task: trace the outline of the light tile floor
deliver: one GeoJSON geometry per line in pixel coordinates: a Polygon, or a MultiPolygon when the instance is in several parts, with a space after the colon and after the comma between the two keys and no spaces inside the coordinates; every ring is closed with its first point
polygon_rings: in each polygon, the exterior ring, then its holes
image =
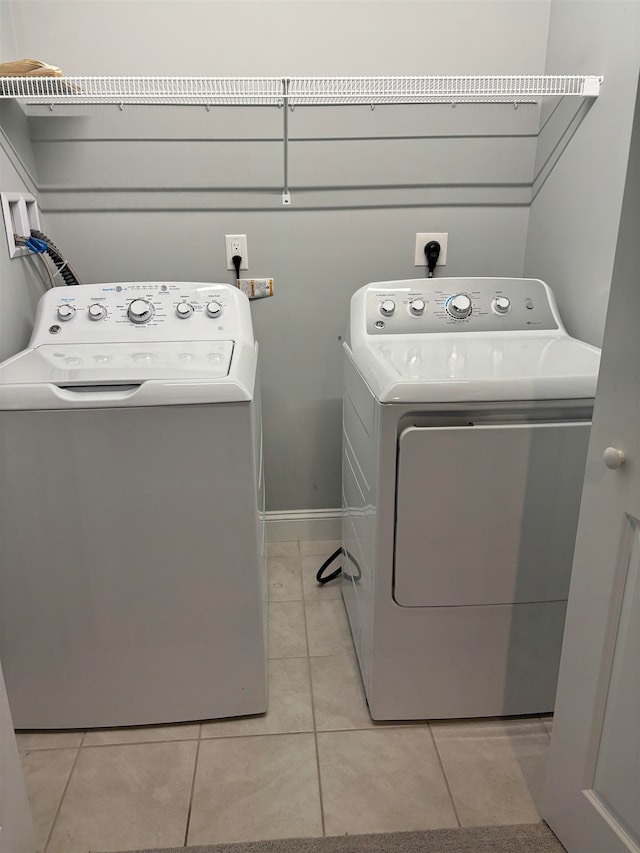
{"type": "Polygon", "coordinates": [[[22,733],[18,737],[37,834],[39,853],[74,853],[229,842],[298,836],[314,836],[537,821],[551,731],[551,718],[440,722],[374,723],[368,714],[338,582],[319,589],[314,580],[318,565],[340,544],[336,542],[294,542],[269,545],[270,611],[269,710],[266,716],[190,724],[82,732],[22,733]]]}

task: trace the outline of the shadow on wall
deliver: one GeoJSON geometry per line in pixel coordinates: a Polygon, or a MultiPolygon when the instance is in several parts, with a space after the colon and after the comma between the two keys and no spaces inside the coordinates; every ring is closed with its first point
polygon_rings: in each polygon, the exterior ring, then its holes
{"type": "Polygon", "coordinates": [[[532,185],[532,202],[533,202],[551,174],[571,140],[593,106],[594,100],[581,101],[578,106],[565,99],[560,99],[544,120],[539,130],[535,169],[532,185]]]}

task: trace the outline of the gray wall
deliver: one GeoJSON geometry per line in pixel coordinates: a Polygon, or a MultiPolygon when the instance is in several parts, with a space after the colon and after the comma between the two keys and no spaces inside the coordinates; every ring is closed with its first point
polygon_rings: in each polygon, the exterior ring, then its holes
{"type": "Polygon", "coordinates": [[[551,118],[540,137],[536,166],[535,197],[531,207],[524,271],[526,275],[542,278],[555,290],[560,311],[571,334],[601,346],[621,209],[640,63],[640,4],[636,1],[552,0],[546,73],[603,73],[605,80],[600,96],[583,118],[566,150],[556,164],[552,149],[559,141],[562,148],[561,130],[568,126],[567,114],[558,112],[551,118]]]}
{"type": "MultiPolygon", "coordinates": [[[[253,305],[254,325],[261,347],[268,509],[281,510],[332,507],[340,505],[341,338],[346,325],[350,295],[366,281],[424,274],[412,265],[416,231],[449,231],[448,275],[522,275],[539,116],[537,107],[461,106],[457,107],[298,109],[290,116],[292,209],[282,209],[282,112],[276,109],[103,108],[69,116],[63,108],[30,119],[42,201],[50,232],[85,281],[157,278],[232,281],[224,263],[223,234],[247,232],[252,275],[274,276],[276,297],[253,305]]],[[[19,54],[53,61],[70,74],[308,74],[543,73],[549,2],[357,2],[162,2],[21,2],[12,4],[19,54]],[[242,24],[242,38],[233,41],[223,24],[232,16],[242,24]]]]}
{"type": "MultiPolygon", "coordinates": [[[[10,260],[4,230],[0,234],[0,360],[25,347],[32,329],[35,306],[44,288],[33,258],[10,260]]],[[[16,103],[0,101],[0,190],[10,192],[29,192],[37,196],[35,165],[26,116],[16,103]]],[[[0,62],[15,54],[14,33],[8,4],[0,3],[0,62]]]]}

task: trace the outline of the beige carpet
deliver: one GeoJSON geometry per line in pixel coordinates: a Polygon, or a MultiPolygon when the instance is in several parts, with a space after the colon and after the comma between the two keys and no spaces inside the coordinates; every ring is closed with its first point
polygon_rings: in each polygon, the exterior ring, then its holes
{"type": "Polygon", "coordinates": [[[290,839],[242,843],[132,851],[127,853],[566,853],[564,848],[544,823],[522,825],[434,830],[422,832],[410,832],[303,839],[290,839]]]}

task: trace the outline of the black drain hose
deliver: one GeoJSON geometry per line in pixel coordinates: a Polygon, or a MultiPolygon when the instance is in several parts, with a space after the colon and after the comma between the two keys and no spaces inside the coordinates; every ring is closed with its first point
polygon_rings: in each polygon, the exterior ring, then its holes
{"type": "Polygon", "coordinates": [[[46,243],[46,252],[53,261],[65,284],[69,286],[81,285],[81,282],[73,270],[52,241],[42,232],[36,229],[31,229],[31,236],[46,243]]]}
{"type": "Polygon", "coordinates": [[[323,574],[333,561],[337,559],[342,553],[342,549],[340,546],[321,566],[316,575],[316,579],[319,584],[323,585],[339,577],[342,573],[342,567],[339,567],[330,574],[325,577],[323,574]]]}
{"type": "Polygon", "coordinates": [[[362,572],[357,560],[355,558],[352,553],[345,550],[340,546],[322,565],[317,572],[316,577],[318,584],[323,585],[330,582],[343,574],[346,579],[358,583],[362,576],[362,572]],[[350,562],[356,569],[356,575],[349,575],[343,572],[342,567],[339,567],[325,577],[324,573],[334,560],[336,560],[342,553],[346,555],[350,562]]]}

